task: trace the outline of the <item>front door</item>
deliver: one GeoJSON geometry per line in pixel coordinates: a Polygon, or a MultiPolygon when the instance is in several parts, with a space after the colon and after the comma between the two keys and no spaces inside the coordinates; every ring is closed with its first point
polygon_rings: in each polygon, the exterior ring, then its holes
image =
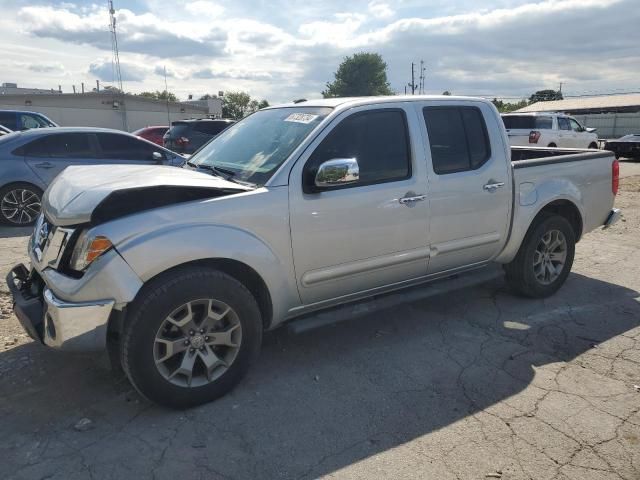
{"type": "Polygon", "coordinates": [[[559,136],[558,143],[559,141],[558,147],[567,148],[575,148],[577,141],[577,134],[571,127],[570,120],[566,117],[557,117],[558,124],[558,128],[559,136]]]}
{"type": "Polygon", "coordinates": [[[290,175],[290,221],[294,262],[299,291],[303,304],[312,304],[403,282],[426,275],[428,259],[428,221],[426,173],[423,150],[412,148],[411,139],[420,135],[419,130],[409,131],[407,117],[414,114],[413,110],[400,103],[369,106],[343,113],[310,147],[293,168],[290,175]],[[359,179],[340,187],[314,188],[315,173],[323,162],[340,158],[356,159],[359,166],[359,179]]]}
{"type": "Polygon", "coordinates": [[[485,104],[470,101],[463,105],[449,106],[445,102],[424,104],[420,113],[423,119],[425,141],[430,157],[429,167],[430,249],[429,272],[436,273],[485,262],[496,256],[505,244],[509,226],[511,203],[511,178],[503,140],[499,133],[501,129],[492,110],[485,104]]]}

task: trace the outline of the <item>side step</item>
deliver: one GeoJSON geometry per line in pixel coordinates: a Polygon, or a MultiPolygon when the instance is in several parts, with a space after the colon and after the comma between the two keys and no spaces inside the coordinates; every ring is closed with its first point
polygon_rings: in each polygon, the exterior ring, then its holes
{"type": "Polygon", "coordinates": [[[489,266],[435,280],[424,284],[383,294],[376,295],[368,299],[353,302],[317,312],[308,314],[291,320],[286,327],[291,334],[299,334],[314,329],[322,327],[399,305],[413,302],[473,286],[503,277],[504,272],[501,266],[493,264],[489,266]]]}

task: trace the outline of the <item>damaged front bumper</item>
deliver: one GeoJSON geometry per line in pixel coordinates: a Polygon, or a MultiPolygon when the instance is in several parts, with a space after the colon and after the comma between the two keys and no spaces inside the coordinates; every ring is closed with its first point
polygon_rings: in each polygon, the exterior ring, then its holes
{"type": "Polygon", "coordinates": [[[41,342],[50,347],[62,350],[87,352],[104,350],[108,321],[114,305],[114,300],[107,300],[87,302],[68,302],[58,299],[46,285],[38,273],[34,270],[30,271],[22,264],[15,267],[9,272],[6,281],[13,298],[15,314],[24,329],[33,339],[41,342]]]}

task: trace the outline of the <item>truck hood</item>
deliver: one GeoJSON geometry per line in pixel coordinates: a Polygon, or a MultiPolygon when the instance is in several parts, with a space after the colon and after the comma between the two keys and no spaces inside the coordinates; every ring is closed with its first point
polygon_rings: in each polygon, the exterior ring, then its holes
{"type": "Polygon", "coordinates": [[[43,196],[42,207],[46,216],[54,225],[65,226],[87,223],[96,224],[137,212],[183,202],[229,195],[252,189],[205,173],[176,167],[136,165],[96,165],[94,166],[72,166],[65,169],[50,185],[43,196]]]}

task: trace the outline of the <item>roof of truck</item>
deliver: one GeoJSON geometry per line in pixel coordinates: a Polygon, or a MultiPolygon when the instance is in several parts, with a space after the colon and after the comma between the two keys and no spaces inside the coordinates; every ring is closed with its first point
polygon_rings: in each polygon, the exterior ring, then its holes
{"type": "Polygon", "coordinates": [[[374,103],[380,103],[433,100],[459,101],[463,100],[470,101],[468,100],[481,101],[489,104],[490,102],[483,98],[464,96],[426,95],[398,95],[396,96],[379,96],[357,97],[342,97],[304,100],[277,105],[267,108],[288,107],[295,107],[299,106],[306,107],[334,107],[349,105],[353,106],[374,103]]]}

